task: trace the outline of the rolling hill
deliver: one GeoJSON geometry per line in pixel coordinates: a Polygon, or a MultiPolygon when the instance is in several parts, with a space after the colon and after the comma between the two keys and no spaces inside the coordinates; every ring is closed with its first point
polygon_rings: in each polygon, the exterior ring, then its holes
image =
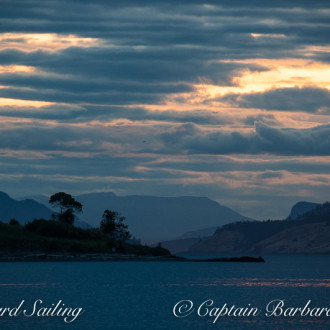
{"type": "Polygon", "coordinates": [[[287,220],[294,220],[298,218],[301,215],[305,213],[310,211],[320,205],[322,204],[302,201],[297,203],[293,206],[289,215],[287,218],[287,220]]]}
{"type": "Polygon", "coordinates": [[[330,253],[330,203],[316,206],[309,211],[299,215],[293,220],[258,221],[246,223],[239,223],[229,224],[219,228],[213,236],[199,240],[189,248],[189,252],[198,253],[302,253],[306,254],[313,253],[330,253]]]}
{"type": "Polygon", "coordinates": [[[31,199],[25,199],[21,201],[18,201],[12,198],[7,194],[3,192],[0,192],[0,221],[7,223],[13,218],[17,220],[22,224],[31,221],[36,218],[41,218],[50,219],[52,211],[45,206],[31,199]]]}

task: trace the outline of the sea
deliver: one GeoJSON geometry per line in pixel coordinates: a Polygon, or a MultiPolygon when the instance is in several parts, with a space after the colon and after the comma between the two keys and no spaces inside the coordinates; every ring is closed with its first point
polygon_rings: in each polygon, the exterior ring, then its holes
{"type": "Polygon", "coordinates": [[[159,329],[330,329],[330,313],[326,316],[325,310],[330,308],[330,255],[265,255],[265,263],[186,262],[128,261],[103,262],[0,262],[0,324],[0,329],[148,329],[152,330],[159,329]],[[313,315],[319,313],[323,307],[322,315],[313,315]],[[53,309],[58,305],[57,311],[53,309]]]}

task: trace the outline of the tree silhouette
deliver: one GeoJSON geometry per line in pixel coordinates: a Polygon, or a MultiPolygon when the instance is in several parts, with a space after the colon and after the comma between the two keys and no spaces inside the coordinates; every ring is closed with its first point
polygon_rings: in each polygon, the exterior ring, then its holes
{"type": "Polygon", "coordinates": [[[9,223],[10,225],[19,226],[20,224],[16,219],[12,218],[12,220],[11,218],[9,223]]]}
{"type": "Polygon", "coordinates": [[[53,215],[60,221],[69,224],[73,225],[75,218],[75,213],[81,212],[82,211],[82,207],[83,205],[74,199],[70,194],[66,194],[65,192],[58,192],[50,197],[49,202],[53,208],[55,208],[59,209],[60,213],[56,215],[53,215]]]}
{"type": "Polygon", "coordinates": [[[100,229],[103,233],[107,235],[112,239],[121,241],[125,241],[131,237],[131,235],[127,229],[129,227],[122,222],[126,219],[117,212],[106,209],[103,214],[102,219],[100,223],[100,229]]]}

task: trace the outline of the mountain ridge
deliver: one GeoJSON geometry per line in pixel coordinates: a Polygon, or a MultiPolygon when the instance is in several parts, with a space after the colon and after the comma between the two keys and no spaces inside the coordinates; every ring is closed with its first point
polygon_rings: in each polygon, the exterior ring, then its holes
{"type": "MultiPolygon", "coordinates": [[[[110,209],[118,212],[125,217],[131,233],[145,242],[151,243],[175,238],[189,231],[200,230],[201,226],[210,227],[219,227],[226,223],[237,221],[247,221],[254,220],[240,214],[226,206],[224,206],[213,200],[207,197],[186,196],[168,197],[141,195],[137,195],[119,196],[112,192],[98,192],[94,193],[87,193],[74,196],[77,200],[83,204],[83,213],[79,214],[79,219],[94,227],[98,227],[105,209],[110,209]]],[[[44,203],[48,203],[48,199],[44,196],[36,196],[38,200],[44,203]]]]}
{"type": "Polygon", "coordinates": [[[200,240],[192,245],[188,250],[191,253],[231,253],[235,252],[256,253],[330,253],[330,203],[326,203],[317,206],[311,210],[298,216],[295,220],[272,220],[256,222],[227,224],[217,230],[215,234],[210,237],[200,240]]]}
{"type": "Polygon", "coordinates": [[[36,218],[50,218],[52,211],[42,204],[34,200],[30,199],[25,199],[21,201],[18,201],[12,198],[7,194],[3,192],[0,192],[0,221],[5,222],[5,223],[10,221],[10,219],[15,219],[22,224],[24,224],[36,218]]]}
{"type": "Polygon", "coordinates": [[[84,212],[80,218],[85,221],[93,225],[101,218],[103,211],[107,208],[114,210],[125,216],[131,232],[136,236],[145,241],[156,241],[176,237],[188,231],[199,230],[202,223],[206,227],[218,227],[226,223],[237,221],[249,221],[250,219],[225,206],[223,206],[207,197],[184,196],[172,197],[165,197],[141,195],[118,196],[111,192],[109,193],[95,193],[79,195],[76,197],[84,206],[84,212]],[[94,224],[87,219],[95,219],[94,224]]]}
{"type": "Polygon", "coordinates": [[[317,203],[302,201],[295,203],[294,205],[291,209],[290,213],[286,219],[287,220],[294,220],[298,218],[301,215],[310,211],[320,205],[322,204],[317,203]]]}

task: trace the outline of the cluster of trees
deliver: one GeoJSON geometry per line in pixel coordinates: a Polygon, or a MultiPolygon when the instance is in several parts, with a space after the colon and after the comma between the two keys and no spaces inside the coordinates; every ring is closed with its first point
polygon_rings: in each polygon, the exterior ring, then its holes
{"type": "Polygon", "coordinates": [[[76,215],[82,212],[83,206],[80,202],[76,201],[72,196],[63,192],[58,192],[50,197],[49,202],[54,210],[53,219],[36,219],[21,226],[17,220],[13,219],[7,224],[0,222],[0,251],[17,252],[30,252],[61,253],[71,253],[75,254],[82,253],[111,253],[115,252],[132,254],[142,256],[171,256],[170,252],[160,246],[154,247],[142,245],[137,241],[126,242],[131,236],[128,230],[128,226],[124,222],[126,219],[117,212],[106,209],[101,219],[99,228],[82,228],[73,225],[78,216],[76,215]]]}
{"type": "MultiPolygon", "coordinates": [[[[71,195],[64,192],[58,192],[50,197],[49,202],[53,208],[58,210],[60,212],[52,214],[53,219],[68,225],[73,225],[78,213],[82,212],[83,205],[79,202],[74,199],[71,195]]],[[[124,224],[125,217],[122,216],[117,212],[106,209],[103,214],[100,224],[100,231],[105,234],[110,238],[114,240],[123,241],[128,240],[131,236],[128,230],[128,226],[124,224]]]]}

